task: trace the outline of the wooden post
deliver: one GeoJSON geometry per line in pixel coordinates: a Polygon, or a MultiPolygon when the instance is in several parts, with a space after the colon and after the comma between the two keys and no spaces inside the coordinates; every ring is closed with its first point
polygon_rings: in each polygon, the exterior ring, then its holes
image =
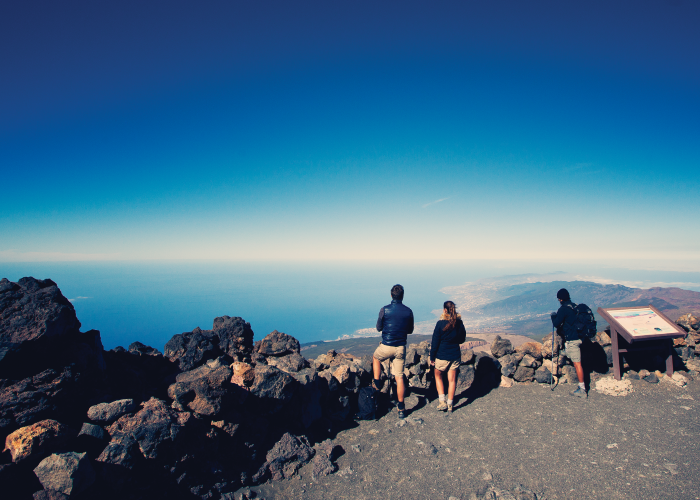
{"type": "Polygon", "coordinates": [[[673,357],[674,347],[673,340],[669,340],[669,350],[668,355],[666,361],[666,375],[670,377],[674,374],[673,368],[673,357]]]}
{"type": "Polygon", "coordinates": [[[610,325],[612,348],[613,366],[614,372],[614,376],[617,381],[621,380],[621,367],[619,349],[619,345],[618,334],[614,327],[610,325]]]}

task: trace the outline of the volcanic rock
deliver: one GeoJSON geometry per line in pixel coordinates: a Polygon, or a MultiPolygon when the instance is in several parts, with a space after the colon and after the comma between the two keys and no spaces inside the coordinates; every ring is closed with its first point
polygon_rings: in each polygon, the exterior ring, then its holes
{"type": "MultiPolygon", "coordinates": [[[[548,358],[552,358],[552,335],[548,335],[543,337],[542,344],[542,353],[543,357],[548,358]]],[[[554,347],[554,356],[556,357],[557,353],[562,354],[563,349],[564,345],[564,340],[558,335],[553,336],[555,340],[554,347]]]]}
{"type": "Polygon", "coordinates": [[[0,377],[16,376],[17,368],[28,365],[36,366],[48,360],[52,347],[66,337],[79,333],[80,323],[77,318],[72,304],[63,296],[55,283],[50,280],[38,280],[27,276],[14,283],[4,278],[0,282],[0,377]]]}
{"type": "Polygon", "coordinates": [[[298,353],[295,352],[284,356],[278,357],[272,356],[265,358],[268,365],[276,367],[288,373],[292,373],[297,372],[309,366],[308,361],[298,353]]]}
{"type": "Polygon", "coordinates": [[[341,446],[333,444],[332,440],[328,439],[318,444],[315,448],[315,454],[312,462],[313,466],[312,477],[315,480],[321,477],[331,474],[337,470],[337,466],[334,461],[344,452],[341,446]]]}
{"type": "Polygon", "coordinates": [[[312,368],[308,368],[293,375],[299,385],[295,393],[299,397],[301,422],[304,428],[309,428],[311,425],[322,417],[321,396],[321,390],[317,373],[312,368]]]}
{"type": "Polygon", "coordinates": [[[235,384],[241,387],[247,387],[251,385],[254,379],[255,375],[254,368],[250,364],[242,362],[234,362],[231,366],[233,373],[231,380],[231,383],[235,384]]]}
{"type": "Polygon", "coordinates": [[[499,387],[508,388],[513,387],[514,383],[513,379],[502,375],[501,379],[501,383],[500,381],[499,387]]]}
{"type": "Polygon", "coordinates": [[[5,451],[9,450],[11,454],[13,462],[17,463],[32,458],[36,458],[58,448],[66,442],[71,436],[67,428],[60,423],[54,420],[47,419],[19,429],[8,435],[5,441],[5,451]]]}
{"type": "Polygon", "coordinates": [[[526,342],[522,344],[516,348],[516,352],[521,352],[530,356],[537,360],[541,360],[543,356],[542,352],[543,346],[541,343],[532,341],[533,342],[526,342]]]}
{"type": "Polygon", "coordinates": [[[128,351],[130,353],[142,356],[162,356],[162,353],[158,350],[152,347],[146,345],[137,341],[129,345],[128,351]]]}
{"type": "Polygon", "coordinates": [[[300,352],[300,344],[298,340],[293,337],[281,332],[274,330],[262,340],[256,343],[255,347],[255,351],[265,356],[283,356],[289,354],[300,352]]]}
{"type": "Polygon", "coordinates": [[[539,383],[546,384],[550,384],[553,380],[551,372],[543,366],[536,370],[535,375],[535,380],[539,383]]]}
{"type": "Polygon", "coordinates": [[[231,386],[230,382],[234,371],[227,365],[223,363],[223,357],[208,361],[204,366],[176,375],[176,382],[168,388],[168,396],[176,401],[178,409],[188,408],[200,415],[213,416],[219,413],[225,404],[226,400],[237,396],[242,398],[246,393],[237,386],[231,386]]]}
{"type": "Polygon", "coordinates": [[[314,456],[314,450],[309,444],[307,438],[303,436],[299,437],[289,433],[285,433],[266,456],[266,461],[256,474],[253,477],[253,482],[258,483],[263,481],[269,476],[273,480],[280,480],[292,477],[300,467],[309,461],[314,456]]]}
{"type": "Polygon", "coordinates": [[[35,473],[45,490],[52,490],[57,491],[69,496],[79,493],[89,487],[95,480],[95,474],[89,459],[88,460],[86,452],[81,454],[73,452],[53,454],[43,460],[34,470],[35,473]]]}
{"type": "Polygon", "coordinates": [[[47,489],[49,490],[41,490],[33,494],[33,500],[68,500],[69,496],[62,493],[58,491],[47,489]]]}
{"type": "Polygon", "coordinates": [[[516,370],[513,376],[514,379],[519,382],[531,381],[535,374],[535,370],[536,369],[520,365],[516,370]]]}
{"type": "Polygon", "coordinates": [[[514,351],[511,341],[506,339],[502,339],[498,334],[491,345],[491,352],[497,359],[508,354],[512,354],[514,351]]]}
{"type": "Polygon", "coordinates": [[[596,333],[596,335],[593,340],[599,344],[604,347],[607,346],[611,345],[611,339],[609,335],[606,331],[601,331],[596,333]]]}
{"type": "Polygon", "coordinates": [[[565,365],[561,368],[562,376],[568,383],[573,384],[579,384],[578,377],[576,371],[574,367],[570,365],[565,365]]]}
{"type": "Polygon", "coordinates": [[[138,407],[132,399],[124,399],[107,403],[102,403],[93,406],[88,409],[87,415],[90,420],[97,422],[110,423],[116,420],[120,417],[125,414],[134,412],[138,407]]]}
{"type": "Polygon", "coordinates": [[[501,372],[502,376],[508,377],[512,377],[514,374],[516,370],[516,365],[512,362],[510,362],[506,364],[501,364],[501,372]]]}
{"type": "Polygon", "coordinates": [[[474,352],[472,349],[462,349],[461,352],[461,358],[460,360],[461,364],[469,364],[474,362],[475,361],[475,357],[474,352]]]}
{"type": "Polygon", "coordinates": [[[250,387],[250,392],[255,396],[271,411],[277,411],[287,402],[292,398],[297,384],[296,379],[291,375],[272,366],[260,365],[255,367],[255,376],[250,387]]]}
{"type": "Polygon", "coordinates": [[[165,345],[164,353],[171,361],[176,362],[182,371],[189,371],[203,364],[207,361],[225,355],[234,360],[243,361],[248,361],[252,352],[253,334],[249,324],[241,318],[224,316],[215,318],[212,330],[207,331],[196,328],[191,332],[187,332],[173,336],[165,345]]]}
{"type": "Polygon", "coordinates": [[[143,456],[148,459],[157,458],[161,452],[169,450],[178,439],[184,428],[190,420],[190,413],[179,413],[168,407],[164,401],[152,397],[150,400],[142,404],[142,409],[135,414],[123,416],[106,429],[112,438],[110,445],[117,443],[124,445],[128,448],[132,442],[136,442],[143,456]]]}
{"type": "Polygon", "coordinates": [[[459,368],[459,372],[457,376],[456,387],[456,394],[459,394],[465,391],[471,387],[474,381],[475,377],[475,370],[474,365],[461,365],[459,368]]]}
{"type": "Polygon", "coordinates": [[[528,354],[524,354],[523,358],[522,359],[519,364],[519,366],[521,366],[531,368],[537,368],[538,364],[535,358],[532,356],[528,354]]]}

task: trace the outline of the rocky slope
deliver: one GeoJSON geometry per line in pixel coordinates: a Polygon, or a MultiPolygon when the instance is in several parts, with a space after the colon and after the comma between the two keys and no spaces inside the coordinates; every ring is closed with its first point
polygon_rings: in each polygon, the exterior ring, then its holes
{"type": "MultiPolygon", "coordinates": [[[[316,480],[338,471],[337,461],[350,451],[338,443],[345,430],[354,427],[359,390],[370,383],[371,358],[330,351],[311,360],[302,357],[298,340],[276,330],[254,344],[251,326],[241,318],[223,316],[215,319],[211,330],[196,329],[173,337],[162,352],[137,342],[128,347],[103,351],[98,331],[82,332],[74,310],[53,281],[24,278],[16,283],[0,280],[0,437],[6,445],[0,459],[0,490],[5,498],[146,498],[233,499],[241,496],[241,488],[296,478],[303,468],[316,480]]],[[[491,354],[463,349],[457,392],[463,398],[478,398],[499,386],[548,381],[553,371],[551,341],[526,343],[516,349],[500,337],[491,346],[491,354]]],[[[405,372],[413,398],[430,396],[433,386],[428,357],[428,341],[408,346],[405,372]]],[[[697,374],[697,320],[690,315],[679,320],[690,333],[677,344],[679,368],[687,366],[690,379],[697,374]]],[[[594,348],[600,361],[593,369],[592,379],[608,371],[605,333],[600,333],[594,348]]],[[[385,383],[379,396],[380,417],[390,410],[394,384],[385,383]]],[[[567,360],[561,356],[562,382],[570,376],[567,360]]],[[[628,372],[632,376],[644,376],[652,383],[654,373],[628,372]]]]}

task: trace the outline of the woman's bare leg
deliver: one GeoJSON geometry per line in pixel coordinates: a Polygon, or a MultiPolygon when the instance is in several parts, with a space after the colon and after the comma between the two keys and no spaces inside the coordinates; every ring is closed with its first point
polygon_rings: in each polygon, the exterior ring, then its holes
{"type": "Polygon", "coordinates": [[[435,368],[434,373],[437,391],[439,395],[443,395],[445,394],[445,390],[443,378],[443,372],[435,368]]]}
{"type": "Polygon", "coordinates": [[[448,370],[448,380],[449,384],[448,395],[447,400],[454,400],[454,398],[456,387],[457,370],[448,370]]]}

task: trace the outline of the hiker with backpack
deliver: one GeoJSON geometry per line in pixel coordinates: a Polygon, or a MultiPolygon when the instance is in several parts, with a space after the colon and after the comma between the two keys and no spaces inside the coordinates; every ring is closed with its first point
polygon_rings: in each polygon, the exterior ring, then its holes
{"type": "MultiPolygon", "coordinates": [[[[552,324],[557,329],[557,333],[564,338],[566,355],[570,358],[575,368],[579,383],[577,389],[570,394],[587,399],[587,392],[585,387],[581,353],[581,346],[582,340],[592,337],[596,332],[596,323],[590,308],[584,304],[575,305],[571,300],[568,290],[562,288],[557,293],[557,298],[561,305],[556,313],[551,313],[552,324]]],[[[554,341],[552,347],[554,348],[554,341]]]]}
{"type": "Polygon", "coordinates": [[[461,361],[460,345],[466,340],[466,331],[460,315],[456,311],[456,307],[453,301],[446,301],[443,305],[443,312],[435,327],[432,338],[430,356],[430,363],[434,368],[435,381],[439,398],[439,403],[435,409],[452,413],[458,369],[461,361]],[[447,371],[448,384],[447,399],[443,377],[447,371]]]}

